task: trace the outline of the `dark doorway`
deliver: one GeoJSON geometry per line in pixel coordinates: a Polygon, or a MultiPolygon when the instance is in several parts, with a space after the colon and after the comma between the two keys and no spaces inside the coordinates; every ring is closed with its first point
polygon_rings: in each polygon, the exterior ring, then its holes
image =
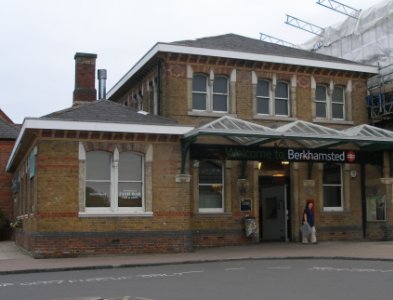
{"type": "Polygon", "coordinates": [[[289,197],[290,193],[289,176],[283,176],[277,177],[273,176],[259,176],[259,189],[260,197],[259,195],[260,223],[260,241],[288,241],[291,235],[290,230],[290,223],[289,219],[290,213],[290,201],[289,197]]]}

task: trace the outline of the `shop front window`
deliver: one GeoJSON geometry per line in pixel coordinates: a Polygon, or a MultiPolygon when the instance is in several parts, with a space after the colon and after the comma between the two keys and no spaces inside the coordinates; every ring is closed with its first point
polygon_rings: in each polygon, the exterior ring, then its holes
{"type": "Polygon", "coordinates": [[[324,211],[343,211],[342,196],[343,195],[342,190],[342,170],[341,165],[335,164],[325,163],[323,170],[323,195],[324,211]]]}
{"type": "Polygon", "coordinates": [[[199,212],[223,212],[223,170],[222,163],[218,161],[206,160],[201,160],[199,166],[199,212]]]}

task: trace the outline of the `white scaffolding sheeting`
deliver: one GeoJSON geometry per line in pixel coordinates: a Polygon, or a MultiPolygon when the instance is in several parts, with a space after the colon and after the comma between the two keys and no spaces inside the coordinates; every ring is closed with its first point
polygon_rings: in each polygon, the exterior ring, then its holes
{"type": "Polygon", "coordinates": [[[316,52],[346,59],[369,65],[378,65],[382,67],[393,64],[393,0],[385,0],[365,10],[360,12],[359,19],[348,17],[344,22],[326,28],[321,36],[315,37],[301,46],[308,50],[314,49],[316,52]]]}

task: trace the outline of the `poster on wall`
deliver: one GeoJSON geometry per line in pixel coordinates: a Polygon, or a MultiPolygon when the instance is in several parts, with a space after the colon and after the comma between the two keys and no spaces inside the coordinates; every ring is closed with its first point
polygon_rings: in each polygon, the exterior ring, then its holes
{"type": "Polygon", "coordinates": [[[367,195],[366,200],[367,198],[367,220],[370,221],[384,221],[385,219],[386,195],[381,195],[378,194],[374,195],[367,195]]]}

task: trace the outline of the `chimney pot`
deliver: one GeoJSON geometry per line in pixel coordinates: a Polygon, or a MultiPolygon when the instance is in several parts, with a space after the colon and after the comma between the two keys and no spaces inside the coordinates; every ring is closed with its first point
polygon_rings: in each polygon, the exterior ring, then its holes
{"type": "Polygon", "coordinates": [[[105,100],[106,98],[106,88],[107,70],[105,69],[99,69],[98,71],[97,69],[98,85],[98,99],[101,100],[105,100]]]}
{"type": "Polygon", "coordinates": [[[75,61],[75,86],[73,96],[73,105],[77,104],[89,102],[96,100],[97,92],[95,88],[95,67],[97,55],[89,53],[83,53],[77,52],[74,57],[75,61]]]}

